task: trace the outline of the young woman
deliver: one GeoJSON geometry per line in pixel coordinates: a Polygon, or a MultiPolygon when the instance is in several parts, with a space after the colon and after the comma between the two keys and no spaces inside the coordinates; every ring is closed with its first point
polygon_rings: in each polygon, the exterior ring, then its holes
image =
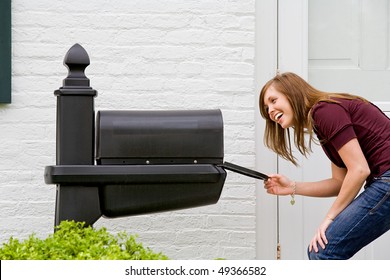
{"type": "Polygon", "coordinates": [[[306,156],[311,152],[311,145],[316,136],[325,153],[331,162],[332,178],[314,182],[295,182],[280,174],[271,174],[264,185],[268,193],[276,195],[298,195],[317,197],[337,197],[323,219],[308,246],[308,259],[349,259],[362,248],[386,232],[390,229],[390,119],[377,107],[361,97],[348,94],[323,92],[314,88],[295,73],[285,73],[276,76],[265,84],[260,94],[259,104],[262,117],[266,120],[264,139],[265,145],[283,158],[298,165],[291,148],[290,129],[292,127],[294,143],[300,153],[306,156]],[[364,183],[364,191],[356,198],[364,183]]]}

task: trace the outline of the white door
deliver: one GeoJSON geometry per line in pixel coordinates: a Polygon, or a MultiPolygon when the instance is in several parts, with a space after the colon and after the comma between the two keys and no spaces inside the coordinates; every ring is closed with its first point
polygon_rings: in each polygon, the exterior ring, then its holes
{"type": "MultiPolygon", "coordinates": [[[[269,34],[266,46],[257,47],[258,57],[264,60],[258,62],[258,77],[271,76],[272,70],[293,71],[305,78],[314,86],[324,91],[349,92],[362,96],[376,103],[390,116],[390,35],[390,0],[278,0],[276,6],[267,0],[261,0],[258,9],[268,18],[267,27],[277,33],[276,39],[272,42],[272,32],[258,26],[260,39],[269,34]],[[271,59],[264,56],[264,52],[271,53],[271,59]],[[272,53],[271,47],[275,47],[277,51],[272,53]],[[276,15],[276,19],[272,20],[272,14],[276,15]],[[267,14],[263,9],[269,9],[267,14]],[[272,55],[277,57],[272,60],[272,55]],[[270,61],[264,61],[266,57],[270,61]]],[[[307,259],[306,249],[309,242],[331,204],[333,199],[297,197],[295,205],[291,206],[288,197],[271,198],[262,191],[259,183],[257,199],[259,203],[257,207],[258,223],[257,231],[258,247],[258,258],[272,259],[277,256],[276,249],[279,242],[281,259],[307,259]]],[[[313,146],[313,152],[308,159],[300,157],[300,167],[296,168],[286,161],[271,156],[265,148],[258,148],[256,166],[265,172],[276,171],[298,181],[315,181],[328,177],[330,173],[330,163],[319,146],[313,146]]],[[[390,233],[387,233],[357,254],[353,259],[390,259],[390,233]]],[[[257,139],[259,145],[262,140],[263,125],[259,121],[257,139]]],[[[260,88],[264,80],[259,79],[261,84],[256,87],[260,88]]]]}
{"type": "MultiPolygon", "coordinates": [[[[309,0],[308,6],[308,81],[313,85],[321,90],[337,92],[349,92],[360,95],[376,102],[382,102],[389,101],[390,84],[389,57],[389,0],[350,0],[346,1],[332,0],[309,0]]],[[[299,202],[303,205],[296,210],[285,201],[280,204],[280,223],[282,251],[281,252],[282,258],[291,259],[306,257],[306,247],[320,222],[334,199],[304,198],[299,202]],[[303,239],[299,249],[296,239],[292,240],[289,236],[294,224],[301,225],[303,239]],[[283,244],[284,236],[291,244],[283,244]],[[302,216],[294,212],[302,211],[302,216]]],[[[316,146],[312,155],[307,159],[302,159],[302,170],[297,170],[284,163],[280,164],[279,173],[289,173],[298,180],[312,181],[322,179],[330,175],[330,163],[323,153],[320,147],[316,146]]],[[[356,255],[354,259],[390,259],[390,233],[388,233],[356,255]]],[[[385,102],[382,109],[387,110],[385,102]]],[[[300,234],[298,230],[293,230],[296,234],[300,234]]]]}
{"type": "MultiPolygon", "coordinates": [[[[319,0],[310,0],[308,8],[309,19],[308,24],[309,29],[308,36],[308,81],[317,88],[327,91],[336,92],[348,92],[360,95],[378,104],[382,109],[390,114],[389,108],[390,94],[390,50],[389,46],[390,38],[389,34],[390,22],[390,0],[329,0],[325,1],[319,0]]],[[[353,259],[390,259],[390,231],[378,240],[357,254],[353,259]]],[[[318,203],[314,198],[307,202],[309,210],[302,217],[310,220],[310,226],[305,233],[305,241],[309,240],[314,232],[313,229],[317,226],[328,206],[330,206],[331,200],[317,211],[318,216],[312,221],[308,212],[318,203]]],[[[315,166],[309,167],[310,172],[305,171],[307,179],[314,179],[320,174],[326,176],[329,171],[321,172],[329,168],[329,160],[318,160],[315,166]]]]}

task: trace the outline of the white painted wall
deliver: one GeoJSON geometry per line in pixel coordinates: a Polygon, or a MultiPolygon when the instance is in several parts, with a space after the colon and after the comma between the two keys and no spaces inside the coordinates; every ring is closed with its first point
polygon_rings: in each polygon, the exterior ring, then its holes
{"type": "MultiPolygon", "coordinates": [[[[45,185],[43,178],[44,166],[55,164],[55,125],[56,99],[53,92],[61,86],[68,71],[62,64],[65,53],[75,43],[80,43],[88,52],[92,63],[85,72],[91,81],[91,86],[99,92],[95,102],[96,110],[107,109],[209,109],[220,108],[223,113],[225,129],[225,159],[253,168],[255,163],[254,124],[255,113],[254,100],[257,96],[254,87],[255,17],[255,0],[188,0],[108,1],[12,0],[12,104],[0,106],[0,242],[5,242],[12,236],[22,239],[34,232],[41,238],[53,232],[54,219],[55,185],[45,185]]],[[[123,230],[139,235],[139,240],[156,251],[161,251],[173,259],[254,259],[256,255],[255,242],[255,183],[253,179],[229,173],[220,201],[215,205],[173,212],[108,220],[103,218],[96,223],[96,227],[106,226],[112,233],[123,230]]]]}

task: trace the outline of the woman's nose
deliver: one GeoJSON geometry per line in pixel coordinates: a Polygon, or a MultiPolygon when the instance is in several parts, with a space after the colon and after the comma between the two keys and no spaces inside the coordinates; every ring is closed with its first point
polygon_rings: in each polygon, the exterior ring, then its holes
{"type": "Polygon", "coordinates": [[[274,107],[272,105],[268,105],[268,112],[269,116],[271,116],[274,110],[274,107]]]}

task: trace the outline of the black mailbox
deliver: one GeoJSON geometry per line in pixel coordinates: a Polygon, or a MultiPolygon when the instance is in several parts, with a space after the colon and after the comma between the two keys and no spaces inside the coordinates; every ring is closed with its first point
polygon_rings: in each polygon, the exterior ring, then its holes
{"type": "Polygon", "coordinates": [[[68,75],[63,82],[63,86],[54,92],[57,97],[57,114],[56,165],[45,167],[44,177],[46,184],[57,184],[55,224],[59,225],[62,220],[76,220],[91,225],[103,215],[109,217],[117,217],[187,208],[217,203],[226,178],[225,168],[257,179],[266,180],[267,175],[223,161],[224,152],[222,115],[220,110],[152,111],[98,111],[95,123],[94,99],[98,92],[89,86],[89,81],[84,72],[90,61],[87,53],[79,44],[75,44],[65,56],[64,63],[69,69],[68,75]]]}
{"type": "Polygon", "coordinates": [[[223,122],[220,110],[190,110],[186,111],[101,111],[97,112],[96,137],[96,160],[98,165],[126,166],[128,174],[138,174],[126,184],[110,184],[101,186],[99,190],[100,202],[102,214],[108,217],[115,217],[199,206],[216,203],[220,196],[226,176],[225,170],[218,166],[223,162],[223,122]],[[141,178],[140,174],[146,175],[141,178]]]}

